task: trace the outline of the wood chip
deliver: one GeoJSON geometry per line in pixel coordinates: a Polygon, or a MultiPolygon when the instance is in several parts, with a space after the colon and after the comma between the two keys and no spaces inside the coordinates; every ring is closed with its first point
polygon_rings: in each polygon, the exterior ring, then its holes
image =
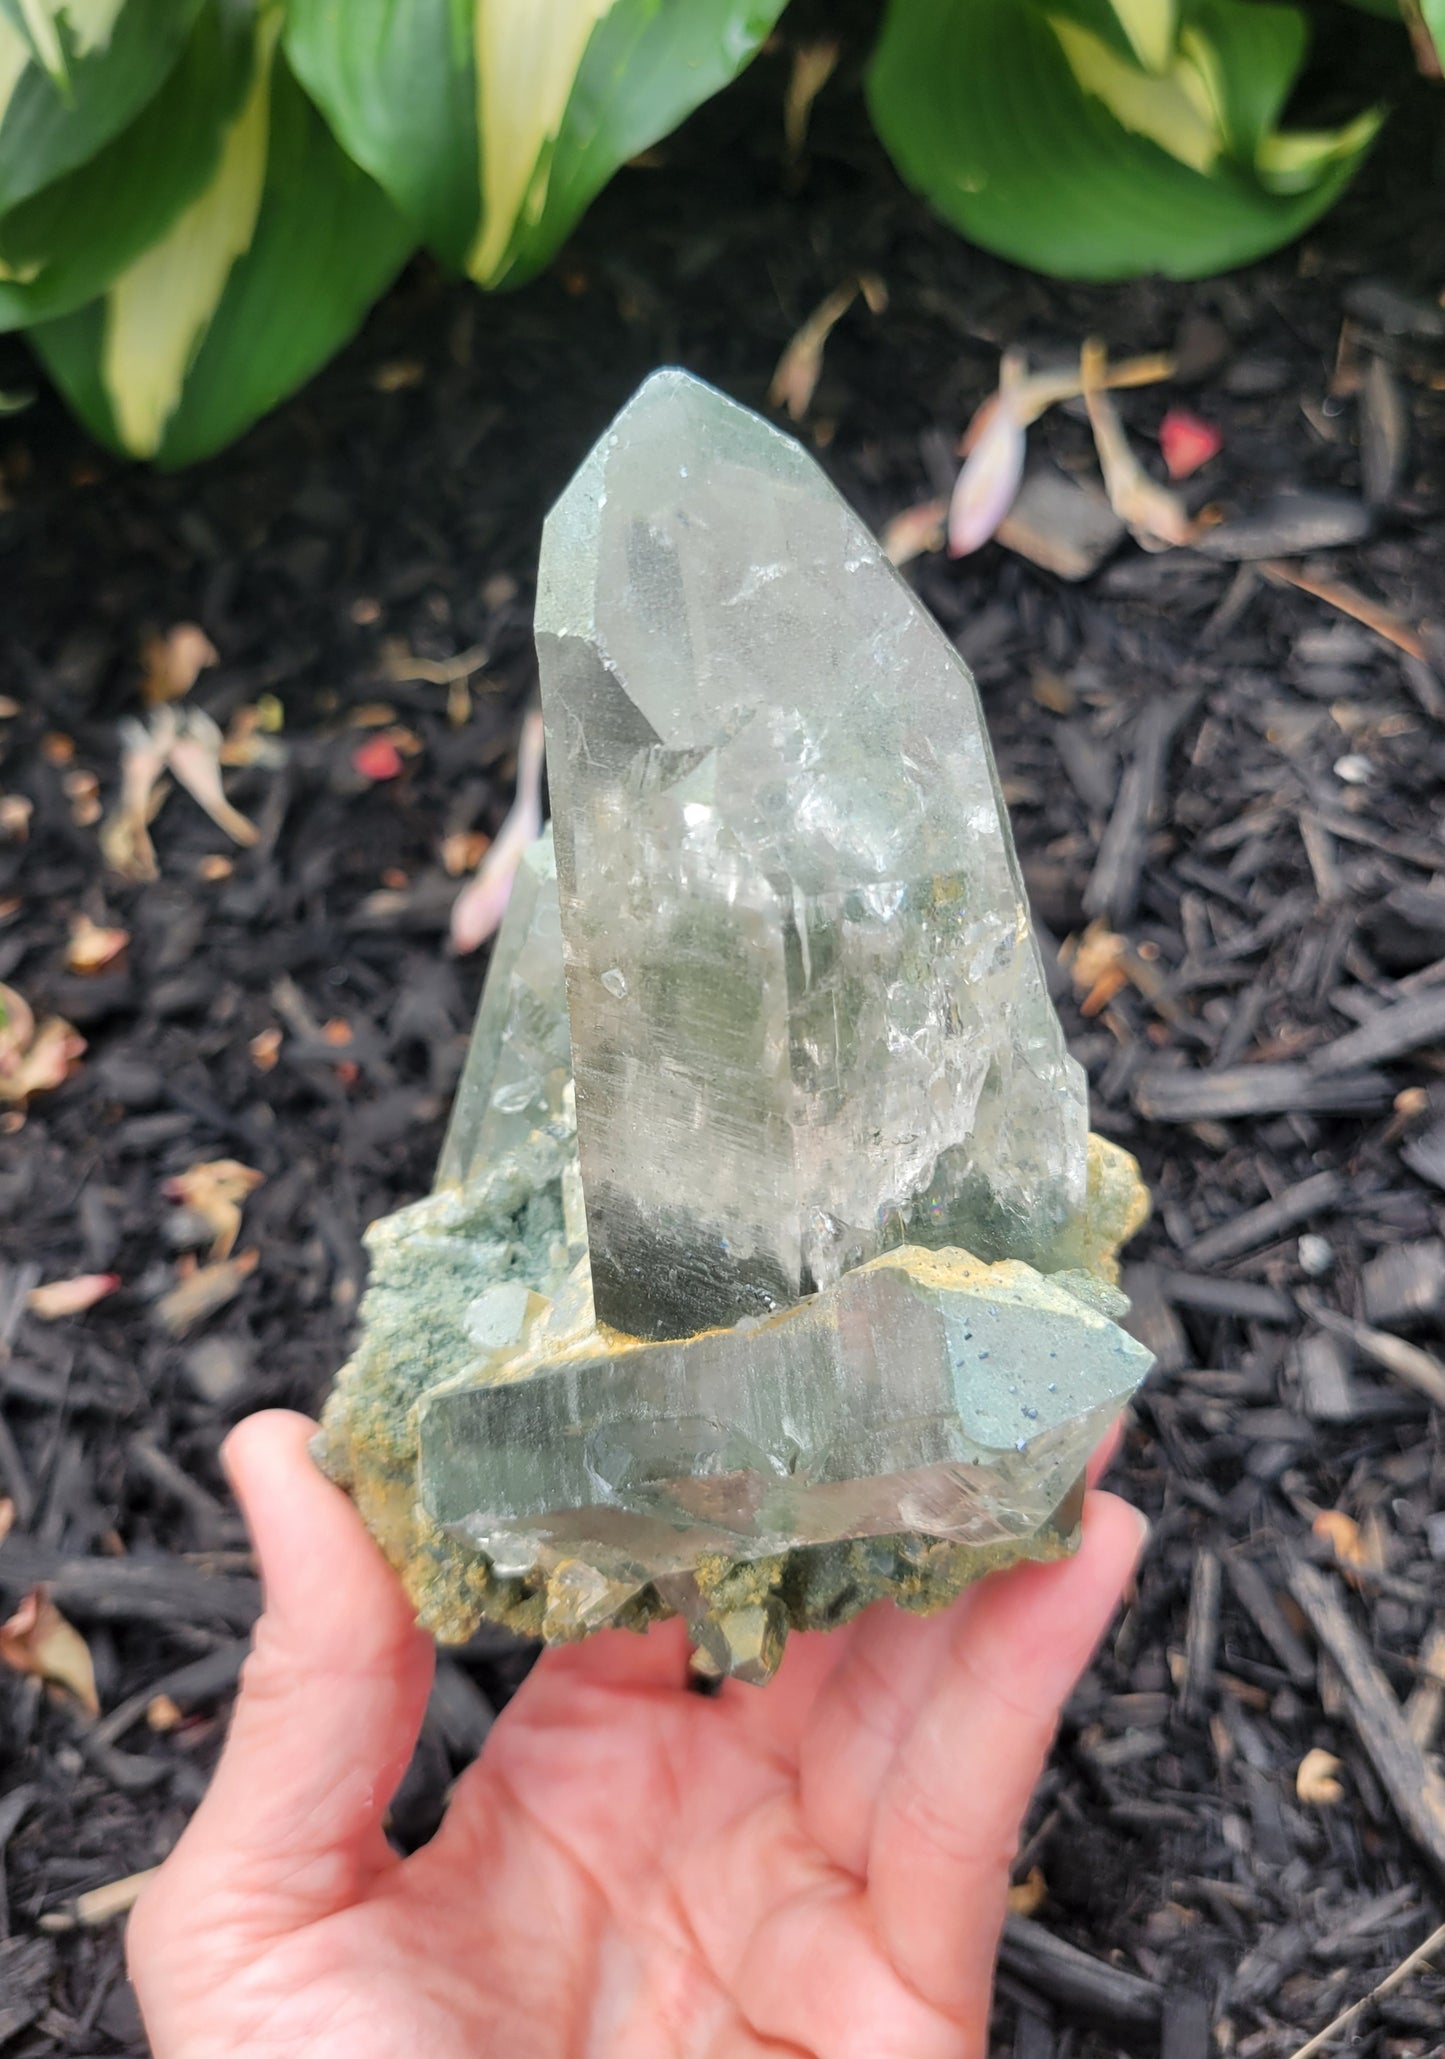
{"type": "Polygon", "coordinates": [[[1302,1063],[1284,1061],[1210,1073],[1187,1068],[1146,1070],[1134,1082],[1134,1102],[1140,1114],[1156,1122],[1190,1122],[1286,1113],[1365,1113],[1389,1107],[1394,1095],[1386,1075],[1365,1071],[1328,1070],[1317,1074],[1302,1063]]]}
{"type": "Polygon", "coordinates": [[[1198,1237],[1182,1254],[1191,1266],[1207,1267],[1233,1259],[1274,1241],[1299,1224],[1334,1209],[1348,1192],[1346,1181],[1337,1172],[1325,1171],[1302,1180],[1267,1202],[1242,1213],[1198,1237]]]}
{"type": "Polygon", "coordinates": [[[1445,985],[1384,1006],[1359,1028],[1311,1053],[1308,1064],[1315,1073],[1335,1075],[1353,1072],[1411,1052],[1425,1045],[1445,1040],[1445,985]]]}
{"type": "Polygon", "coordinates": [[[1391,1800],[1404,1826],[1441,1877],[1445,1879],[1445,1780],[1418,1747],[1385,1677],[1353,1623],[1337,1584],[1301,1558],[1287,1561],[1286,1578],[1315,1635],[1337,1669],[1343,1686],[1346,1712],[1376,1774],[1391,1800]]]}

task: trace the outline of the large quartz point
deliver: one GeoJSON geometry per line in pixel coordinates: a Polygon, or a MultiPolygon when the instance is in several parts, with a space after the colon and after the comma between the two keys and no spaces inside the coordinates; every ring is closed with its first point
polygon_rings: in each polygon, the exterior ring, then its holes
{"type": "Polygon", "coordinates": [[[586,460],[545,526],[537,622],[592,1271],[598,1318],[629,1333],[660,1338],[781,1308],[888,1248],[911,1240],[1056,1266],[1084,1200],[1088,1137],[1084,1086],[1048,997],[976,689],[968,668],[798,442],[690,376],[670,369],[651,377],[586,460]]]}
{"type": "Polygon", "coordinates": [[[459,1640],[485,1615],[552,1639],[684,1614],[702,1666],[758,1681],[776,1664],[788,1628],[831,1626],[885,1594],[916,1610],[941,1606],[980,1571],[1071,1547],[1088,1450],[1147,1370],[1148,1354],[1121,1330],[1115,1254],[1148,1207],[1132,1159],[1086,1131],[1083,1085],[1049,1002],[973,680],[862,526],[794,441],[683,373],[653,377],[583,465],[546,527],[537,617],[555,833],[529,851],[498,937],[433,1194],[374,1226],[361,1338],[326,1407],[319,1456],[351,1491],[433,1630],[459,1640]]]}

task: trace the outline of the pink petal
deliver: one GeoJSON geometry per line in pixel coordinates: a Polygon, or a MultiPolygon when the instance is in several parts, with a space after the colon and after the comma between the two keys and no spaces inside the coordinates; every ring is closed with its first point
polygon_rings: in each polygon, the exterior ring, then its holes
{"type": "Polygon", "coordinates": [[[1181,408],[1171,408],[1162,419],[1157,436],[1170,478],[1177,480],[1187,478],[1220,452],[1223,444],[1222,434],[1216,427],[1189,411],[1181,408]]]}
{"type": "Polygon", "coordinates": [[[948,510],[947,541],[950,556],[966,556],[982,547],[994,534],[1010,510],[1021,484],[1026,452],[1026,432],[1012,404],[1001,392],[990,397],[975,417],[968,436],[968,455],[954,487],[948,510]]]}
{"type": "Polygon", "coordinates": [[[451,943],[458,955],[465,955],[479,948],[500,925],[510,898],[516,874],[526,849],[542,833],[541,790],[544,761],[544,737],[541,713],[534,710],[525,720],[518,752],[517,794],[512,808],[472,879],[464,885],[453,904],[450,922],[451,943]]]}

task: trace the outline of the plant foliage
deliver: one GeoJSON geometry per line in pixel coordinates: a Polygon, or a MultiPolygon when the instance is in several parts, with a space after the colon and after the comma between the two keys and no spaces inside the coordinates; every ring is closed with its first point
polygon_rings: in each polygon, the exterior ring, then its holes
{"type": "Polygon", "coordinates": [[[1297,235],[1332,202],[1357,167],[1380,125],[1376,109],[1333,131],[1295,131],[1278,124],[1305,55],[1308,29],[1300,10],[1257,0],[938,0],[892,0],[872,67],[868,95],[876,124],[904,178],[972,241],[1052,275],[1109,280],[1152,271],[1194,277],[1247,262],[1297,235]]]}
{"type": "MultiPolygon", "coordinates": [[[[781,15],[785,0],[0,0],[0,330],[23,328],[76,411],[114,449],[174,466],[210,453],[290,392],[344,343],[412,250],[422,245],[487,288],[519,285],[546,264],[615,170],[656,142],[751,60],[781,15]]],[[[906,181],[976,242],[1050,273],[1103,279],[1152,270],[1188,276],[1240,263],[1297,235],[1339,192],[1371,144],[1378,110],[1326,131],[1283,125],[1308,38],[1300,8],[1267,0],[891,0],[867,85],[876,125],[906,181]]],[[[1445,34],[1445,0],[1359,0],[1408,24],[1418,51],[1445,34]]]]}

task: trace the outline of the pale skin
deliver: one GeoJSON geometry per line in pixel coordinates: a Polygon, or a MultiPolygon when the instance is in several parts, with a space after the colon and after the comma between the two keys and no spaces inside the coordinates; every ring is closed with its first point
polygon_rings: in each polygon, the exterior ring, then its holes
{"type": "Polygon", "coordinates": [[[992,1971],[1021,1822],[1066,1696],[1107,1625],[1144,1540],[1142,1518],[1112,1494],[1090,1492],[1077,1556],[992,1577],[932,1619],[877,1605],[839,1632],[793,1637],[778,1676],[765,1690],[729,1682],[715,1699],[687,1691],[687,1642],[677,1622],[547,1652],[499,1720],[479,1760],[461,1777],[434,1840],[404,1861],[387,1844],[383,1819],[422,1722],[434,1658],[398,1585],[346,1498],[311,1466],[304,1417],[268,1411],[233,1431],[224,1455],[260,1559],[267,1601],[223,1756],[207,1797],[131,1917],[128,1957],[156,2059],[462,2059],[800,2059],[983,2059],[992,1971]]]}

